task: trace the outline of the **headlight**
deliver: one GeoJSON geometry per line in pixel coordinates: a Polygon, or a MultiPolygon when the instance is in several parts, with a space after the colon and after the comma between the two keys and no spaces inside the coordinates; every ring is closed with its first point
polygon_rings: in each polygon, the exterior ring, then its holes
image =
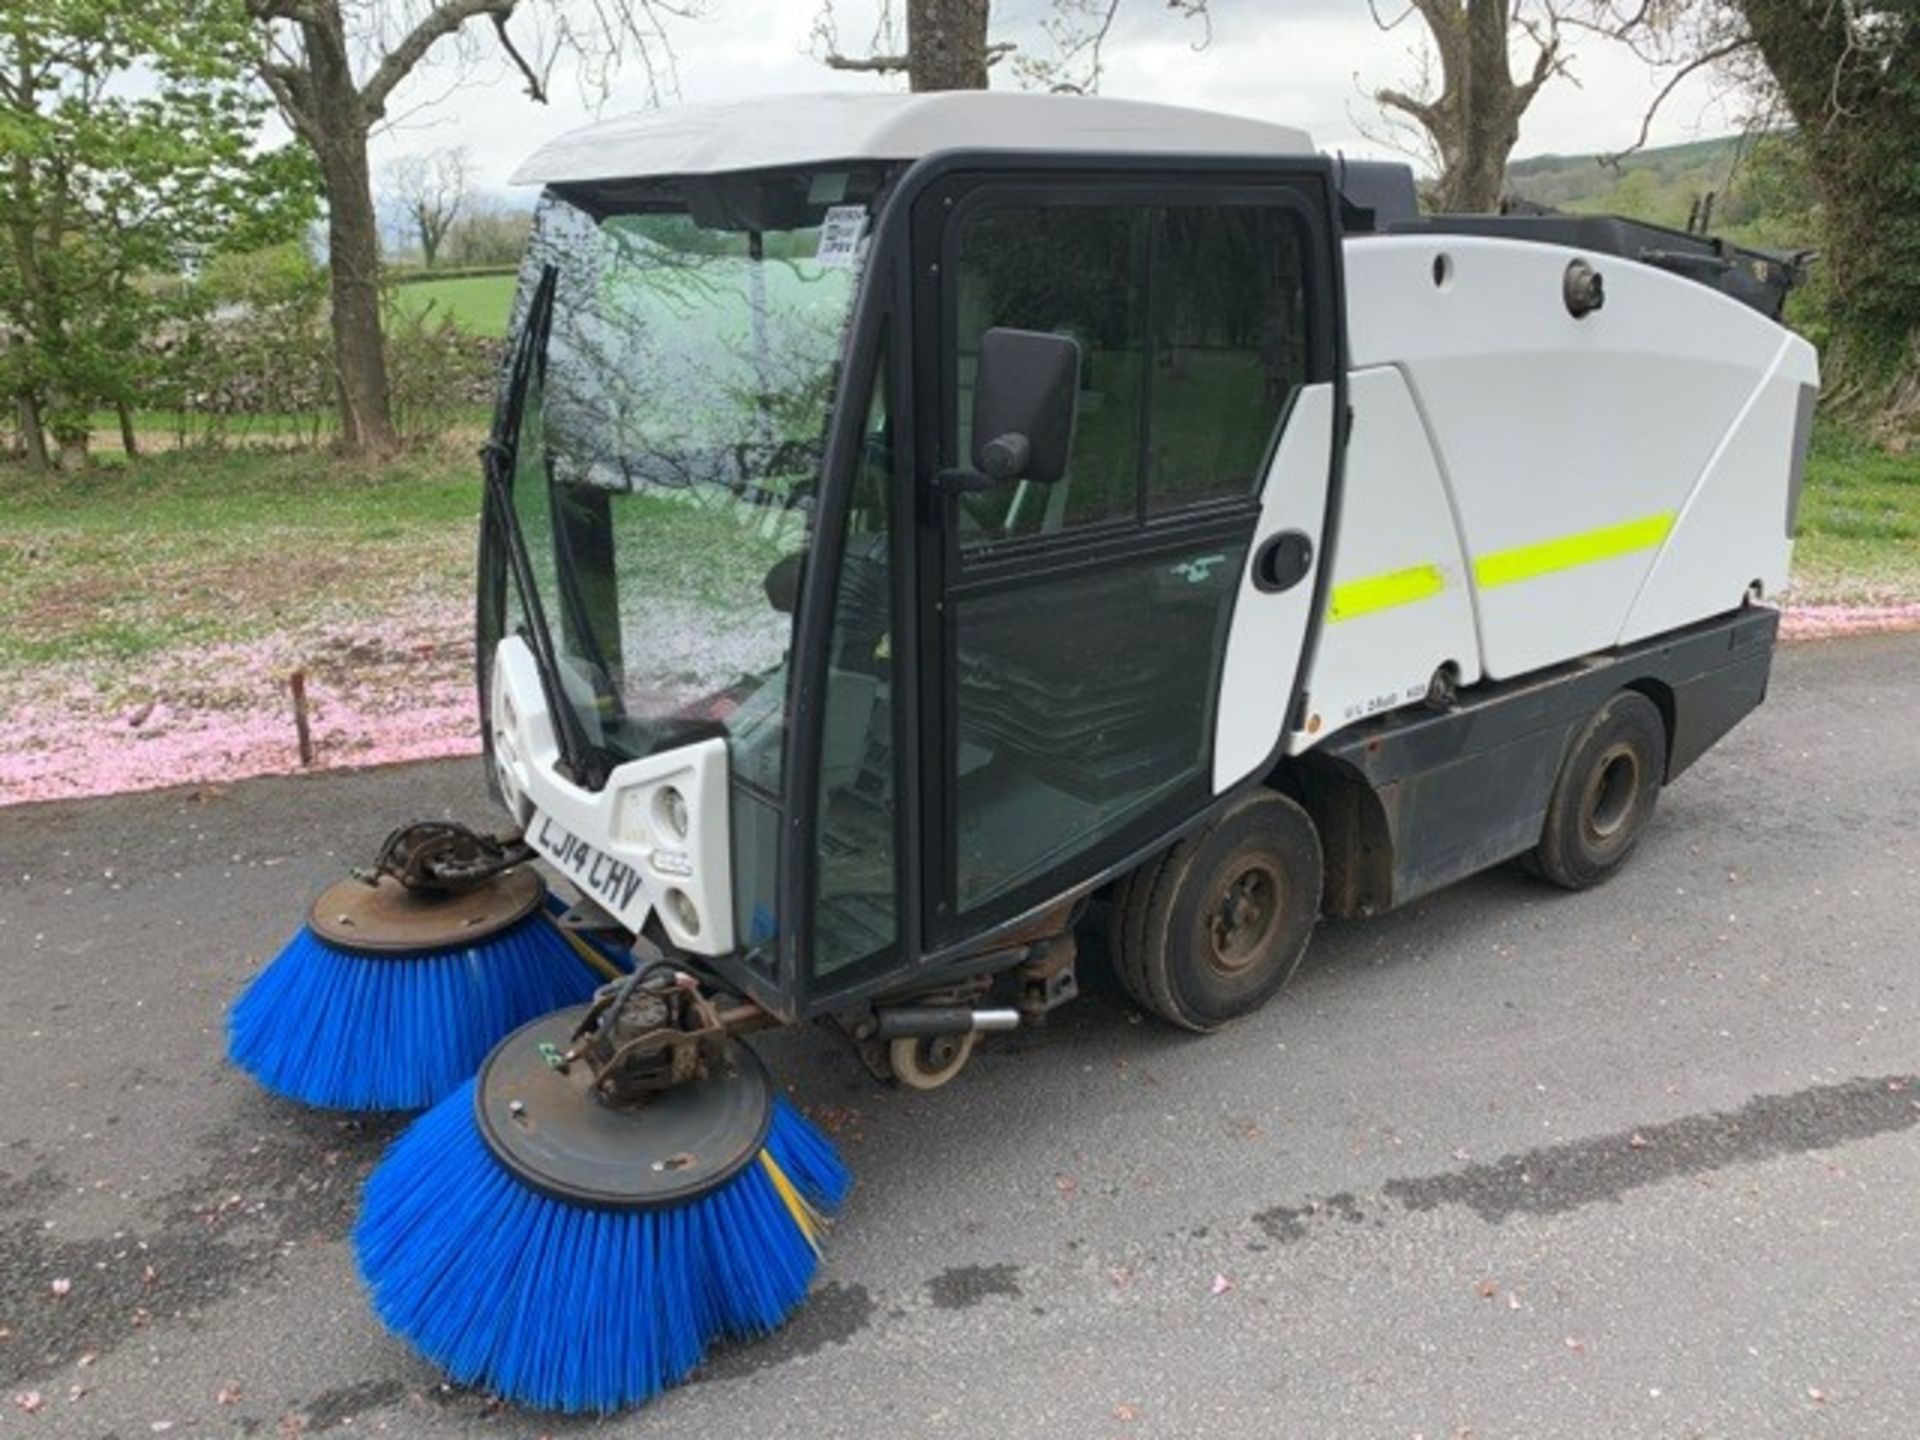
{"type": "Polygon", "coordinates": [[[698,936],[700,929],[700,915],[692,900],[681,890],[674,888],[666,891],[664,898],[674,920],[688,936],[698,936]]]}
{"type": "Polygon", "coordinates": [[[679,789],[671,785],[660,787],[655,796],[654,807],[657,824],[665,835],[675,840],[685,840],[688,835],[690,822],[687,801],[679,789]]]}

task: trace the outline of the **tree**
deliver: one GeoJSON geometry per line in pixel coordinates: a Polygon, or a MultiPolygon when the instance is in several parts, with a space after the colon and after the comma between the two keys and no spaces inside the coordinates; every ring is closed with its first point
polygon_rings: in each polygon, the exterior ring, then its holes
{"type": "Polygon", "coordinates": [[[470,174],[470,156],[464,147],[403,156],[388,165],[388,186],[420,246],[424,268],[434,268],[444,241],[467,205],[470,174]]]}
{"type": "Polygon", "coordinates": [[[469,201],[444,243],[446,252],[454,264],[465,266],[511,266],[517,263],[525,248],[532,221],[531,211],[511,208],[481,195],[469,201]]]}
{"type": "MultiPolygon", "coordinates": [[[[815,23],[815,47],[823,62],[836,70],[907,75],[911,92],[988,88],[990,70],[1010,55],[1021,84],[1074,94],[1097,91],[1104,71],[1104,46],[1119,15],[1123,0],[1054,0],[1037,22],[1049,49],[1027,53],[1015,42],[990,40],[992,0],[905,0],[904,37],[894,0],[881,0],[875,31],[866,54],[853,56],[841,50],[832,0],[824,0],[815,23]]],[[[1165,7],[1183,18],[1210,25],[1209,0],[1164,0],[1165,7]]]]}
{"type": "Polygon", "coordinates": [[[92,410],[100,405],[120,409],[124,444],[134,446],[130,413],[153,331],[167,310],[168,286],[193,257],[227,247],[268,243],[296,232],[311,215],[311,177],[296,154],[256,151],[252,143],[265,107],[248,86],[251,33],[238,0],[10,0],[0,20],[0,336],[0,383],[16,410],[23,449],[31,464],[47,465],[49,431],[63,466],[84,462],[92,410]]]}
{"type": "Polygon", "coordinates": [[[244,0],[258,30],[258,69],[289,125],[313,153],[323,178],[327,207],[331,316],[343,444],[355,453],[385,453],[396,444],[380,320],[378,227],[371,191],[368,144],[401,86],[433,51],[452,49],[464,60],[475,57],[474,22],[489,21],[498,50],[517,70],[531,99],[544,101],[553,64],[562,50],[573,53],[588,84],[603,86],[624,56],[638,55],[652,100],[673,69],[664,24],[691,13],[691,0],[594,0],[586,6],[567,6],[560,0],[529,0],[524,9],[545,12],[537,43],[523,48],[509,32],[509,21],[523,8],[519,0],[244,0]]]}
{"type": "Polygon", "coordinates": [[[1884,439],[1905,446],[1920,437],[1920,163],[1920,4],[1905,0],[1617,0],[1622,10],[1635,4],[1658,22],[1643,32],[1641,55],[1670,74],[1641,128],[1642,140],[1655,110],[1686,76],[1713,67],[1752,96],[1756,128],[1790,120],[1799,161],[1817,196],[1826,299],[1824,368],[1828,408],[1864,422],[1884,439]]]}
{"type": "Polygon", "coordinates": [[[1508,158],[1518,139],[1520,120],[1546,82],[1566,71],[1561,9],[1551,0],[1410,0],[1408,9],[1389,20],[1373,9],[1375,23],[1390,31],[1416,13],[1424,25],[1431,49],[1422,53],[1422,74],[1411,89],[1384,87],[1373,92],[1376,104],[1413,122],[1437,167],[1431,197],[1436,210],[1459,213],[1496,211],[1500,206],[1508,158]],[[1533,50],[1524,79],[1514,78],[1510,49],[1516,39],[1533,50]],[[1436,91],[1431,71],[1436,62],[1440,78],[1436,91]]]}
{"type": "Polygon", "coordinates": [[[1748,34],[1798,132],[1824,215],[1822,230],[1832,336],[1825,362],[1834,406],[1868,420],[1885,438],[1907,444],[1920,437],[1920,7],[1908,0],[1856,0],[1847,4],[1807,5],[1793,0],[1740,0],[1748,34]]]}

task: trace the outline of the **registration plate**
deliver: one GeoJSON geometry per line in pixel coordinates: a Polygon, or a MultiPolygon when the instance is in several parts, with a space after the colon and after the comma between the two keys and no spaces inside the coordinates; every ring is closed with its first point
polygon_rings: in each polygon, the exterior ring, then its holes
{"type": "Polygon", "coordinates": [[[527,831],[528,841],[570,882],[637,934],[651,913],[652,902],[643,877],[632,865],[611,857],[545,814],[537,813],[527,831]]]}

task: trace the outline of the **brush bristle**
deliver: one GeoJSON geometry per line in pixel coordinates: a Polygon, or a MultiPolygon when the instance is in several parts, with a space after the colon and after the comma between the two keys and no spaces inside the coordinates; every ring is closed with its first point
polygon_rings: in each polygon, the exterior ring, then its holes
{"type": "MultiPolygon", "coordinates": [[[[477,1130],[470,1083],[420,1118],[398,1139],[366,1184],[355,1240],[360,1269],[381,1320],[460,1383],[477,1386],[540,1410],[607,1412],[644,1401],[688,1376],[715,1338],[757,1336],[779,1325],[804,1298],[819,1261],[813,1237],[780,1193],[770,1168],[757,1156],[718,1190],[678,1208],[649,1211],[596,1210],[550,1198],[523,1185],[497,1162],[477,1130]]],[[[777,1103],[764,1153],[814,1210],[828,1213],[843,1200],[851,1180],[829,1142],[783,1100],[777,1103]]]]}
{"type": "Polygon", "coordinates": [[[589,999],[600,981],[549,923],[535,915],[471,947],[415,957],[370,957],[339,950],[304,927],[253,981],[232,1007],[228,1021],[228,1057],[269,1089],[310,1106],[351,1110],[402,1110],[429,1107],[472,1076],[495,1043],[527,1020],[589,999]]]}

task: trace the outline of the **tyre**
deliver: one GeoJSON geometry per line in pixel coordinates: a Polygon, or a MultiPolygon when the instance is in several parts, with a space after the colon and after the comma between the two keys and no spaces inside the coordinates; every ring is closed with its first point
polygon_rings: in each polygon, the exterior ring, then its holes
{"type": "Polygon", "coordinates": [[[1133,999],[1152,1014],[1192,1031],[1211,1031],[1267,1002],[1291,977],[1303,955],[1320,907],[1323,864],[1318,836],[1307,813],[1289,798],[1262,789],[1240,800],[1203,829],[1141,866],[1123,883],[1116,896],[1111,944],[1116,974],[1133,999]]]}
{"type": "Polygon", "coordinates": [[[1573,892],[1591,888],[1607,880],[1627,861],[1651,822],[1664,775],[1667,738],[1662,713],[1650,699],[1634,691],[1622,691],[1613,696],[1582,729],[1570,749],[1557,779],[1538,846],[1522,860],[1526,870],[1573,892]]]}

